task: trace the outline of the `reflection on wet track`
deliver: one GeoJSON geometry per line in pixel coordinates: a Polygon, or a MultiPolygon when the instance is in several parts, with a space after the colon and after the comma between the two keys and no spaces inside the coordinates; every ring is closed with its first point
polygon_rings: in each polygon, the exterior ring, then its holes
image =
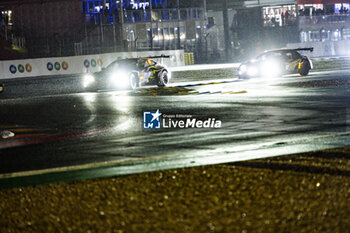
{"type": "Polygon", "coordinates": [[[17,136],[0,139],[0,171],[3,177],[14,177],[20,174],[35,174],[39,171],[62,170],[108,167],[118,165],[118,169],[106,170],[92,176],[105,176],[108,172],[120,174],[185,166],[191,166],[243,160],[349,145],[348,134],[350,98],[348,87],[348,71],[341,71],[330,74],[326,72],[312,73],[309,77],[289,76],[268,80],[255,79],[242,81],[234,79],[207,81],[190,81],[183,83],[174,82],[167,88],[145,87],[134,92],[128,91],[106,91],[86,93],[49,95],[37,97],[0,100],[1,120],[0,130],[11,130],[17,136]],[[174,115],[178,114],[189,115],[197,119],[216,119],[222,121],[222,127],[213,129],[203,127],[143,129],[143,112],[158,110],[164,115],[174,115]]]}

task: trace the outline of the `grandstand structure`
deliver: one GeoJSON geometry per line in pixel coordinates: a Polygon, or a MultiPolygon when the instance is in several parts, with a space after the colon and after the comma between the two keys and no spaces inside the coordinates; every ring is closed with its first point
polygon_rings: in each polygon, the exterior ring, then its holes
{"type": "Polygon", "coordinates": [[[184,49],[188,51],[201,52],[202,38],[206,31],[206,0],[200,0],[71,0],[32,0],[22,1],[6,0],[1,2],[1,8],[5,11],[11,11],[11,25],[7,25],[8,30],[24,37],[29,57],[58,56],[141,50],[155,50],[184,49]]]}

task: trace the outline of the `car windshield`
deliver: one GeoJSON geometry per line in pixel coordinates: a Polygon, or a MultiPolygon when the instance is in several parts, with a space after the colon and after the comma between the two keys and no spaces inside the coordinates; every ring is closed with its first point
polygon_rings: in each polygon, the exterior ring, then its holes
{"type": "Polygon", "coordinates": [[[126,68],[131,68],[136,67],[138,60],[139,59],[124,59],[122,60],[118,60],[111,63],[107,68],[108,69],[126,68]]]}
{"type": "Polygon", "coordinates": [[[271,52],[266,52],[262,54],[261,54],[258,56],[256,58],[257,61],[263,61],[269,59],[281,59],[283,57],[281,53],[282,52],[274,51],[269,51],[271,52]]]}
{"type": "Polygon", "coordinates": [[[301,56],[298,52],[291,50],[281,50],[277,51],[272,51],[266,52],[257,56],[255,60],[259,61],[263,61],[267,59],[276,59],[287,62],[290,62],[295,60],[301,58],[301,56]]]}

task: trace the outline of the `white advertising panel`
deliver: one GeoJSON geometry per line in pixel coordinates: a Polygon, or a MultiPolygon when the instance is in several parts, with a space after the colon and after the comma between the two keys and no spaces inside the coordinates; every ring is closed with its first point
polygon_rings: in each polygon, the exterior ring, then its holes
{"type": "Polygon", "coordinates": [[[55,75],[76,74],[90,72],[96,72],[107,66],[112,62],[119,59],[129,58],[146,57],[165,55],[170,55],[170,58],[166,58],[154,59],[165,65],[171,67],[181,66],[184,65],[184,50],[167,50],[165,51],[153,51],[131,52],[125,52],[89,55],[79,56],[47,58],[18,60],[0,61],[0,79],[7,79],[29,77],[44,76],[55,75]]]}

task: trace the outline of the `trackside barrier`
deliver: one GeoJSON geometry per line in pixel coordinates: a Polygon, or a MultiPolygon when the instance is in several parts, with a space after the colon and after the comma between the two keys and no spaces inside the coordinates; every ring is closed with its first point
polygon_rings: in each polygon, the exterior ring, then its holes
{"type": "Polygon", "coordinates": [[[96,72],[107,66],[113,61],[126,58],[147,57],[151,56],[170,55],[170,58],[157,58],[156,60],[169,67],[183,66],[185,64],[184,57],[184,50],[168,50],[166,51],[153,51],[131,52],[110,53],[104,54],[88,55],[82,56],[62,57],[16,60],[4,61],[0,61],[0,79],[7,79],[27,77],[42,76],[66,74],[76,74],[90,72],[96,72]]]}

